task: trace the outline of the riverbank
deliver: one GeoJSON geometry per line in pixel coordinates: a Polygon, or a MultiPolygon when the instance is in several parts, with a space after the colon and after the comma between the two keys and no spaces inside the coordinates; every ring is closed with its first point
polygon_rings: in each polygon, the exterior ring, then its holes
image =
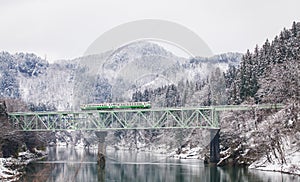
{"type": "MultiPolygon", "coordinates": [[[[224,166],[245,166],[250,169],[255,169],[255,170],[275,172],[283,173],[300,176],[300,151],[297,147],[289,148],[285,146],[286,149],[284,157],[284,161],[282,161],[275,156],[280,154],[270,152],[268,156],[264,156],[257,160],[253,162],[246,163],[246,162],[242,163],[238,163],[236,158],[233,158],[232,151],[221,151],[221,157],[220,162],[216,165],[221,167],[224,166]]],[[[183,148],[181,153],[177,154],[176,152],[172,152],[169,156],[173,157],[177,159],[200,159],[208,162],[203,155],[199,154],[202,150],[201,148],[197,147],[195,148],[183,148]]],[[[239,151],[236,148],[235,151],[239,151]]]]}
{"type": "Polygon", "coordinates": [[[249,169],[254,169],[266,171],[273,171],[285,173],[295,175],[299,175],[300,177],[300,165],[299,167],[300,161],[300,152],[298,151],[294,151],[296,152],[291,152],[291,153],[285,156],[285,160],[283,164],[282,161],[280,161],[272,160],[273,159],[276,157],[273,155],[271,161],[269,157],[269,160],[267,157],[263,157],[260,159],[256,161],[249,166],[249,169]]]}
{"type": "Polygon", "coordinates": [[[249,166],[249,169],[254,169],[266,171],[273,171],[291,174],[300,176],[300,144],[299,140],[300,134],[299,121],[300,106],[297,102],[292,102],[283,109],[271,111],[253,111],[237,112],[239,111],[221,114],[220,147],[221,158],[220,163],[221,166],[230,164],[233,165],[244,165],[249,166]]]}
{"type": "Polygon", "coordinates": [[[2,181],[6,181],[10,182],[17,181],[24,175],[24,169],[30,162],[42,159],[47,156],[47,152],[39,150],[35,150],[34,154],[28,151],[19,153],[18,158],[8,157],[10,158],[0,158],[0,180],[2,181]]]}

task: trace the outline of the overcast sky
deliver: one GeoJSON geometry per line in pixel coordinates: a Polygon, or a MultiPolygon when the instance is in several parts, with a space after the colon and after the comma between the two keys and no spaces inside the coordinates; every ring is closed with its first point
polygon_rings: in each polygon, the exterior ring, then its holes
{"type": "Polygon", "coordinates": [[[300,0],[294,0],[181,0],[77,0],[0,0],[0,51],[9,51],[10,53],[21,52],[32,52],[41,57],[47,56],[47,60],[66,59],[82,56],[90,44],[103,33],[118,25],[136,20],[145,19],[158,19],[171,21],[182,25],[193,31],[201,37],[209,46],[214,54],[229,52],[244,52],[248,49],[253,49],[256,43],[260,45],[268,38],[272,39],[285,27],[290,28],[293,21],[300,21],[300,0]]]}

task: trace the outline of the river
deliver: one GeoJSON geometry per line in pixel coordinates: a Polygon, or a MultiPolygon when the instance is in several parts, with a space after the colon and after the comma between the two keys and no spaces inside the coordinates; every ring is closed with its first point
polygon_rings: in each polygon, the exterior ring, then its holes
{"type": "Polygon", "coordinates": [[[143,182],[145,181],[150,182],[185,182],[183,181],[191,182],[195,181],[212,182],[233,182],[237,181],[246,182],[262,182],[266,181],[275,182],[287,182],[300,181],[300,177],[291,175],[283,174],[276,172],[271,172],[252,170],[242,167],[215,167],[205,166],[201,160],[193,159],[188,160],[168,158],[162,154],[155,154],[148,152],[114,151],[107,151],[106,165],[104,170],[97,166],[97,150],[91,150],[78,149],[71,147],[50,147],[48,150],[48,156],[46,160],[33,162],[27,167],[25,177],[20,181],[49,182],[64,182],[68,181],[85,182],[104,181],[108,182],[113,181],[132,182],[136,181],[143,182]]]}

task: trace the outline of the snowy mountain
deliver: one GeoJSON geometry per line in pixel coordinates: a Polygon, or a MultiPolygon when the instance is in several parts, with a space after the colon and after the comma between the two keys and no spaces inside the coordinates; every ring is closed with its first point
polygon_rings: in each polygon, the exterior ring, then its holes
{"type": "Polygon", "coordinates": [[[120,101],[130,101],[134,92],[139,91],[143,92],[146,89],[153,89],[173,84],[177,86],[179,82],[187,81],[194,82],[199,82],[207,79],[216,68],[220,68],[221,71],[225,71],[229,65],[237,65],[241,58],[241,54],[235,53],[222,54],[211,58],[193,58],[189,59],[178,57],[157,44],[143,41],[139,41],[102,54],[77,58],[73,60],[66,60],[51,64],[44,60],[32,54],[18,54],[12,55],[6,52],[2,52],[0,57],[1,61],[0,94],[4,97],[19,98],[28,103],[37,110],[54,110],[52,109],[63,110],[78,109],[80,104],[95,102],[120,101]]]}
{"type": "Polygon", "coordinates": [[[137,91],[142,91],[148,88],[156,88],[172,84],[176,85],[183,80],[196,81],[205,80],[216,68],[220,68],[223,72],[227,69],[229,65],[237,65],[241,58],[241,54],[234,53],[221,55],[210,58],[201,58],[189,59],[178,57],[167,51],[162,47],[156,44],[142,41],[143,42],[136,42],[122,47],[114,51],[105,59],[99,67],[98,74],[105,78],[111,85],[111,92],[112,100],[127,101],[131,99],[133,93],[137,91]],[[218,57],[222,61],[217,61],[218,57]]]}

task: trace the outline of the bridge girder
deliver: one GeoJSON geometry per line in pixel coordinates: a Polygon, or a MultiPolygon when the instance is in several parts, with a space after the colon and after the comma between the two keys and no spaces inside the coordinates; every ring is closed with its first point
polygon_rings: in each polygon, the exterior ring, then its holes
{"type": "Polygon", "coordinates": [[[63,112],[40,112],[18,113],[9,113],[10,121],[16,130],[27,131],[50,131],[73,130],[95,130],[99,131],[104,130],[153,129],[162,129],[181,128],[185,129],[192,128],[220,129],[219,112],[226,111],[242,110],[261,109],[275,109],[282,108],[284,105],[256,105],[254,106],[217,106],[188,108],[167,108],[135,110],[115,110],[87,111],[73,112],[69,111],[63,112]]]}

